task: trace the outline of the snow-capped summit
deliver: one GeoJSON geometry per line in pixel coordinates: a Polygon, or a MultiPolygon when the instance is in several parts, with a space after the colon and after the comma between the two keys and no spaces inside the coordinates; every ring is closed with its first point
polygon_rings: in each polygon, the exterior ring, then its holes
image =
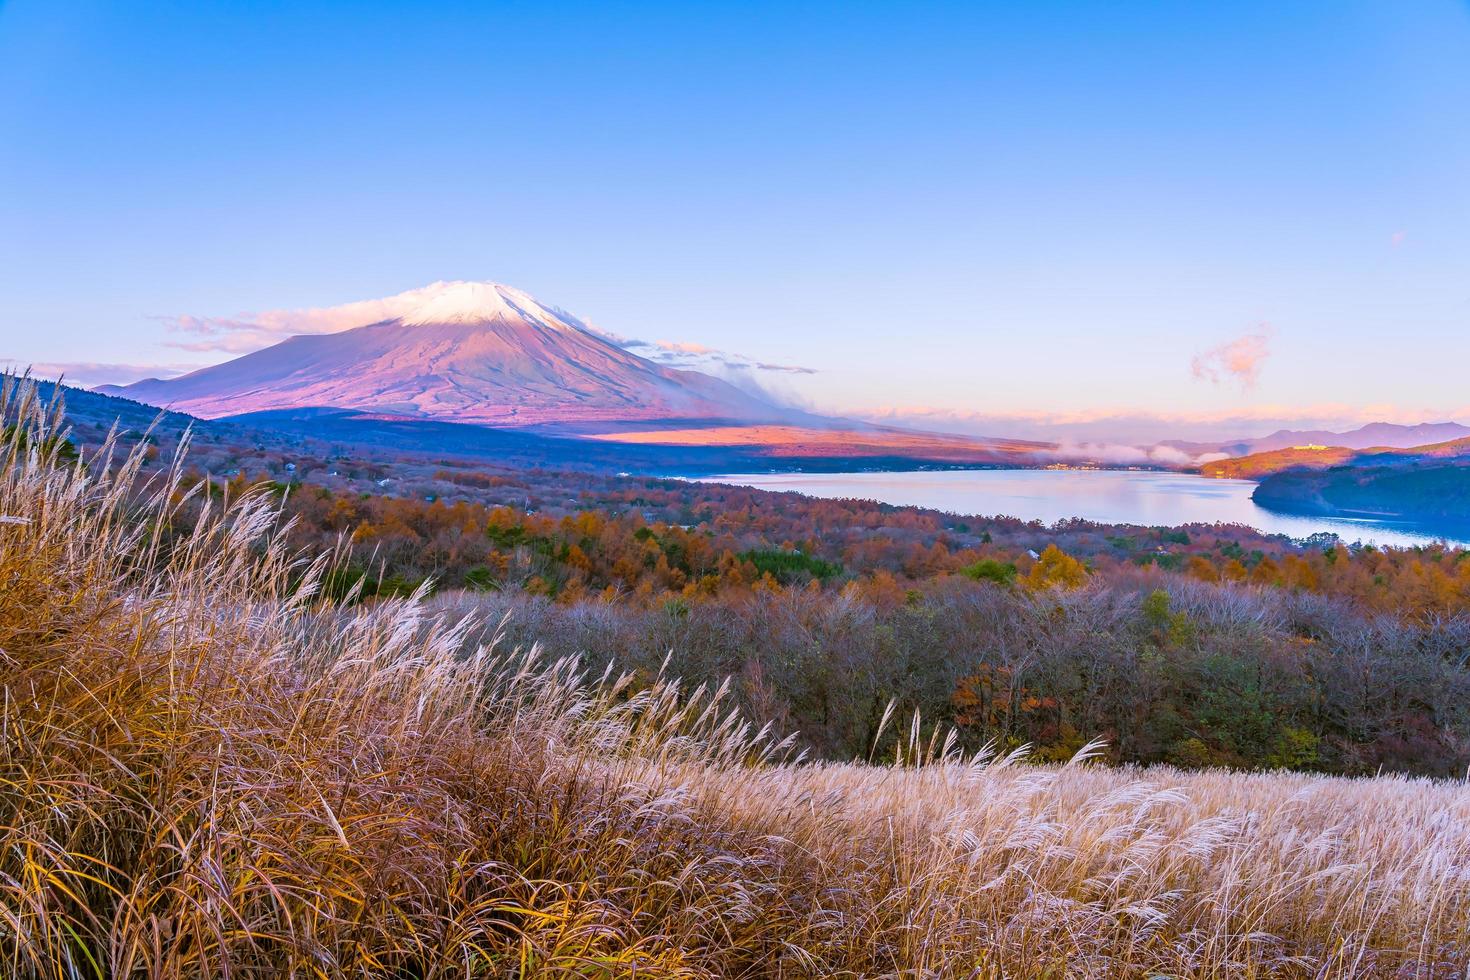
{"type": "Polygon", "coordinates": [[[414,296],[423,296],[423,302],[400,318],[404,324],[413,325],[452,323],[483,323],[499,320],[523,320],[561,329],[585,329],[581,323],[563,312],[542,305],[527,293],[503,284],[485,281],[441,281],[414,292],[414,296]]]}
{"type": "Polygon", "coordinates": [[[438,282],[391,298],[346,305],[337,310],[368,311],[379,320],[336,332],[296,336],[268,348],[170,380],[150,379],[107,392],[207,418],[270,410],[329,407],[360,410],[385,415],[501,425],[688,419],[777,420],[789,413],[711,376],[657,364],[626,350],[572,316],[540,302],[523,291],[495,282],[438,282]]]}

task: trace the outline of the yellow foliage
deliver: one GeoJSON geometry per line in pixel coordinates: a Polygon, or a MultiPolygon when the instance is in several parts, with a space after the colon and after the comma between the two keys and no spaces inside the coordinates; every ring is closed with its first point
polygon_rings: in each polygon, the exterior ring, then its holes
{"type": "Polygon", "coordinates": [[[1053,544],[1047,546],[1025,577],[1026,584],[1033,589],[1060,588],[1066,590],[1079,588],[1085,585],[1088,577],[1086,567],[1079,561],[1053,544]]]}

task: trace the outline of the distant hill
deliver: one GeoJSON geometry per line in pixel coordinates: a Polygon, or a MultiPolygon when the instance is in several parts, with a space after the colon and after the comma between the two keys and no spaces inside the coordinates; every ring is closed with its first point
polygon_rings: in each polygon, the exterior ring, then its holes
{"type": "Polygon", "coordinates": [[[180,431],[192,425],[197,425],[200,420],[183,413],[161,410],[157,407],[124,397],[43,381],[35,381],[38,395],[44,402],[50,402],[59,391],[64,399],[68,419],[73,425],[80,424],[105,431],[115,424],[121,429],[136,432],[142,432],[156,425],[175,431],[180,431]]]}
{"type": "Polygon", "coordinates": [[[703,475],[772,470],[847,471],[865,469],[902,469],[916,466],[1023,465],[1045,444],[980,441],[871,426],[861,431],[781,428],[754,438],[751,429],[687,421],[684,428],[660,430],[656,440],[644,428],[631,431],[625,440],[594,425],[588,434],[553,428],[511,428],[382,416],[345,409],[317,408],[271,410],[206,420],[113,395],[37,381],[40,397],[48,402],[60,389],[76,443],[96,447],[115,424],[135,437],[149,429],[171,445],[189,428],[197,443],[212,445],[281,445],[283,440],[318,455],[354,449],[388,461],[448,457],[485,461],[512,468],[615,473],[703,475]]]}
{"type": "Polygon", "coordinates": [[[1281,430],[1263,437],[1221,442],[1168,441],[1161,444],[1196,457],[1216,453],[1239,457],[1303,446],[1320,446],[1364,450],[1376,447],[1409,448],[1470,437],[1470,427],[1454,422],[1407,424],[1373,423],[1345,432],[1321,430],[1281,430]]]}
{"type": "MultiPolygon", "coordinates": [[[[1406,449],[1384,447],[1356,453],[1342,448],[1317,453],[1319,461],[1347,457],[1330,465],[1294,465],[1264,473],[1252,498],[1262,505],[1294,512],[1343,516],[1389,516],[1412,520],[1454,521],[1470,526],[1470,438],[1459,439],[1406,449]]],[[[1267,464],[1286,461],[1259,456],[1230,462],[1263,469],[1267,464]]]]}
{"type": "Polygon", "coordinates": [[[1206,477],[1258,480],[1272,473],[1290,469],[1321,469],[1346,464],[1361,452],[1347,447],[1318,445],[1297,447],[1260,452],[1244,456],[1212,461],[1201,465],[1200,472],[1206,477]]]}

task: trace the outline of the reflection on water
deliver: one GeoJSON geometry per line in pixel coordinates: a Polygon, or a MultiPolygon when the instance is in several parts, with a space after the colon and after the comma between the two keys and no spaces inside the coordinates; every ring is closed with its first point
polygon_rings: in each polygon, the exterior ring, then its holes
{"type": "Polygon", "coordinates": [[[948,470],[907,472],[738,474],[709,477],[704,481],[736,484],[777,491],[795,491],[815,497],[872,499],[892,504],[926,507],[963,515],[1002,515],[1051,523],[1073,517],[1102,523],[1173,526],[1191,523],[1226,523],[1247,525],[1268,533],[1282,533],[1298,538],[1325,531],[1337,533],[1346,541],[1404,546],[1445,540],[1470,547],[1470,530],[1430,528],[1377,519],[1347,519],[1291,515],[1264,509],[1249,499],[1256,484],[1249,481],[1205,478],[1197,475],[1162,472],[1085,470],[948,470]]]}

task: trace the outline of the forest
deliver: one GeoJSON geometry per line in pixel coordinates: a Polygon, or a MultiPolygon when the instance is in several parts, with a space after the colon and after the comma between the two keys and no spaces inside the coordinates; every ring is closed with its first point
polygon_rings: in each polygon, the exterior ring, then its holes
{"type": "Polygon", "coordinates": [[[217,499],[265,492],[277,498],[288,545],[305,553],[336,548],[343,561],[324,581],[329,594],[356,602],[426,593],[436,606],[492,621],[506,641],[653,678],[664,671],[696,684],[730,679],[743,710],[822,757],[851,760],[881,750],[880,721],[890,707],[934,730],[953,727],[967,747],[1031,745],[1040,758],[1065,758],[1096,737],[1114,761],[1362,773],[1384,770],[1453,776],[1470,763],[1470,555],[1447,547],[1401,549],[1348,546],[1329,536],[1302,544],[1236,527],[1132,528],[1069,522],[1050,527],[1003,518],[964,518],[861,501],[820,500],[712,484],[649,480],[568,494],[547,476],[529,511],[522,481],[458,468],[433,473],[433,486],[522,499],[522,506],[379,493],[342,495],[312,484],[287,485],[240,475],[209,486],[217,499]]]}
{"type": "Polygon", "coordinates": [[[1423,459],[1376,466],[1370,460],[1318,470],[1291,469],[1267,475],[1252,496],[1262,504],[1294,512],[1336,514],[1390,514],[1409,518],[1463,526],[1470,511],[1470,466],[1464,459],[1454,460],[1423,459]]]}

